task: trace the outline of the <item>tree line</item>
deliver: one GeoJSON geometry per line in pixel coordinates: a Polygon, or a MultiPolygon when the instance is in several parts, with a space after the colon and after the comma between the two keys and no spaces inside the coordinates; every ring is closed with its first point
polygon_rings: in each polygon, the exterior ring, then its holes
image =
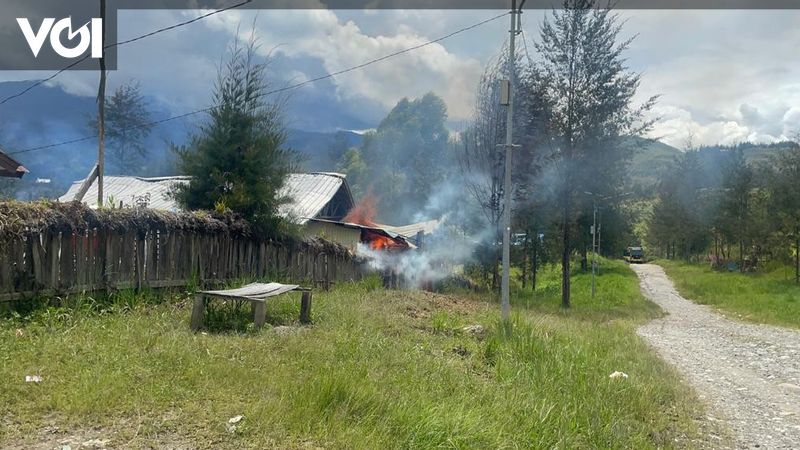
{"type": "MultiPolygon", "coordinates": [[[[636,105],[634,98],[640,82],[640,75],[626,68],[624,53],[632,41],[621,37],[623,22],[612,10],[598,8],[592,0],[565,1],[562,9],[553,11],[541,25],[533,57],[523,53],[516,59],[514,74],[505,73],[506,61],[503,55],[488,67],[478,89],[475,119],[460,137],[460,162],[469,191],[478,203],[495,234],[490,239],[489,247],[496,248],[501,210],[509,206],[505,199],[512,198],[513,229],[524,235],[519,265],[548,255],[562,267],[562,307],[570,307],[570,279],[572,259],[579,254],[584,270],[591,239],[589,232],[594,204],[603,198],[607,223],[615,223],[617,199],[622,195],[628,161],[638,141],[630,138],[645,134],[653,124],[645,115],[654,105],[656,97],[636,105]],[[499,79],[511,79],[519,107],[513,112],[515,143],[521,146],[513,151],[513,190],[507,197],[502,190],[500,173],[505,161],[496,144],[503,142],[506,124],[504,108],[498,102],[499,79]]],[[[497,281],[497,252],[488,251],[492,285],[497,281]]],[[[536,265],[528,272],[535,277],[536,265]]]]}
{"type": "Polygon", "coordinates": [[[716,267],[747,271],[755,270],[769,260],[795,265],[795,279],[800,283],[800,260],[797,255],[800,244],[800,189],[797,184],[800,174],[800,146],[792,141],[772,145],[766,157],[756,160],[747,157],[747,145],[720,149],[686,149],[664,172],[659,181],[643,238],[653,252],[664,257],[691,260],[707,260],[716,267]]]}

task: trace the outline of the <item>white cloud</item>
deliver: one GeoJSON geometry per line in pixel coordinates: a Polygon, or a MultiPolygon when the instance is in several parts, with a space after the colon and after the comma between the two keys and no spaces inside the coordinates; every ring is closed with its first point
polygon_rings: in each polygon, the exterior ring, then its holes
{"type": "MultiPolygon", "coordinates": [[[[638,100],[662,93],[655,115],[664,117],[651,134],[681,148],[691,133],[695,144],[733,143],[749,139],[767,142],[793,137],[800,129],[800,60],[794,57],[800,42],[800,11],[753,11],[641,10],[621,12],[628,21],[622,31],[625,36],[639,35],[627,54],[631,69],[644,72],[638,100]]],[[[207,106],[219,61],[237,28],[247,33],[255,18],[265,53],[274,48],[283,61],[273,74],[280,82],[293,83],[339,70],[427,41],[495,14],[491,11],[383,11],[277,10],[260,11],[234,10],[120,48],[119,70],[109,75],[110,88],[130,79],[139,80],[144,91],[179,113],[207,106]]],[[[401,97],[418,97],[432,90],[444,98],[453,123],[471,116],[475,89],[484,64],[499,51],[508,23],[503,19],[453,38],[334,78],[331,85],[325,82],[302,88],[306,102],[321,109],[336,101],[352,106],[362,123],[354,127],[374,125],[401,97]]],[[[124,39],[200,15],[201,11],[121,11],[119,38],[124,39]]],[[[96,94],[97,74],[90,72],[66,72],[54,81],[70,92],[91,97],[96,94]]],[[[527,11],[524,17],[527,40],[536,40],[542,11],[527,11]]],[[[0,72],[1,80],[41,78],[53,72],[0,72]]]]}
{"type": "Polygon", "coordinates": [[[790,138],[787,113],[800,105],[800,61],[792,57],[800,41],[800,11],[633,11],[624,13],[628,19],[626,32],[639,34],[630,51],[630,64],[636,70],[643,71],[641,97],[662,93],[659,108],[653,113],[664,117],[664,121],[656,125],[652,136],[662,136],[669,144],[682,146],[690,130],[693,135],[695,145],[730,144],[742,141],[772,142],[790,138]]]}
{"type": "MultiPolygon", "coordinates": [[[[403,97],[419,97],[431,91],[441,95],[447,105],[451,119],[460,120],[470,117],[475,87],[482,71],[482,62],[476,59],[460,57],[448,51],[444,45],[436,43],[334,78],[338,97],[356,102],[364,99],[380,102],[387,110],[403,97]]],[[[329,74],[427,42],[430,38],[419,33],[406,25],[396,27],[396,33],[391,35],[367,35],[353,20],[341,21],[332,10],[296,10],[270,14],[262,13],[257,19],[258,36],[263,40],[265,52],[277,45],[276,51],[291,57],[308,56],[319,59],[329,74]]],[[[241,29],[240,24],[251,24],[254,16],[251,12],[237,11],[231,14],[216,16],[208,25],[234,34],[241,29]]],[[[248,32],[239,34],[242,39],[250,37],[248,32]]]]}

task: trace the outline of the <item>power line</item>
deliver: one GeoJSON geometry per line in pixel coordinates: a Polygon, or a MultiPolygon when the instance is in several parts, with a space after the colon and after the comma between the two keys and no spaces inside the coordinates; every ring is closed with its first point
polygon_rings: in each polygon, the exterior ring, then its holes
{"type": "MultiPolygon", "coordinates": [[[[429,41],[367,61],[361,64],[281,88],[265,92],[255,98],[258,98],[297,89],[303,86],[327,79],[363,68],[376,63],[437,43],[464,32],[474,29],[510,14],[509,11],[463,28],[457,30],[439,38],[429,41]]],[[[182,114],[162,119],[136,126],[126,128],[120,131],[127,131],[159,125],[163,123],[210,111],[217,107],[211,106],[182,114]]],[[[92,135],[46,145],[29,148],[13,152],[6,153],[12,155],[41,150],[89,140],[96,138],[96,136],[92,135]]]]}
{"type": "MultiPolygon", "coordinates": [[[[254,0],[246,0],[228,7],[213,11],[186,21],[162,28],[153,31],[127,40],[118,42],[104,46],[104,50],[120,46],[141,40],[154,35],[188,25],[220,13],[237,8],[252,2],[254,0]]],[[[41,85],[52,80],[64,72],[74,67],[88,59],[91,55],[87,53],[86,55],[54,73],[50,76],[44,79],[38,81],[17,93],[7,97],[0,101],[0,106],[13,99],[21,96],[41,85]]]]}
{"type": "Polygon", "coordinates": [[[528,50],[527,39],[526,35],[523,29],[521,29],[522,36],[523,40],[523,44],[526,57],[528,61],[529,65],[533,66],[533,61],[531,58],[528,50]]]}

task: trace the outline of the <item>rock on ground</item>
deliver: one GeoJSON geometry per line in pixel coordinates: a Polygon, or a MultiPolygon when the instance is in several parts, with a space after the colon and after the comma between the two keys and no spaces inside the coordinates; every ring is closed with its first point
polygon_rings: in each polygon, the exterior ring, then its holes
{"type": "Polygon", "coordinates": [[[727,319],[709,307],[696,304],[680,296],[660,266],[647,264],[630,266],[639,275],[642,292],[670,314],[640,327],[638,333],[648,341],[663,358],[678,368],[710,408],[710,421],[720,420],[733,432],[736,448],[758,449],[800,449],[800,332],[772,326],[743,323],[727,319]]]}

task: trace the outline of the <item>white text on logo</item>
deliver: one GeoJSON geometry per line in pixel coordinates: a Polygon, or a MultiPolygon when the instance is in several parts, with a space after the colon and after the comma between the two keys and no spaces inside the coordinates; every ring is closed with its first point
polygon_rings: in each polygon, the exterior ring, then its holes
{"type": "Polygon", "coordinates": [[[103,54],[102,29],[102,19],[95,17],[78,29],[73,31],[71,18],[67,18],[57,21],[53,18],[45,18],[38,31],[34,32],[27,18],[16,18],[18,23],[35,57],[37,57],[49,34],[50,45],[57,54],[65,58],[75,58],[81,56],[91,47],[91,58],[101,58],[103,54]],[[67,40],[71,41],[79,35],[78,43],[72,47],[65,46],[60,37],[66,29],[67,33],[67,40]]]}

